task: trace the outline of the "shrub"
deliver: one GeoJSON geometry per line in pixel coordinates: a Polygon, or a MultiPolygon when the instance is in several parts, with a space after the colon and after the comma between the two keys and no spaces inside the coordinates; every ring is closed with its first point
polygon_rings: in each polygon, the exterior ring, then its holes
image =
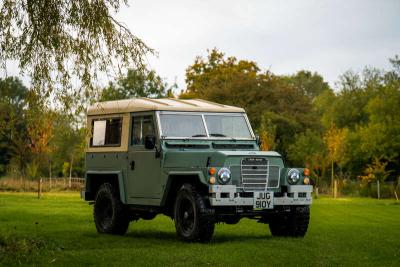
{"type": "Polygon", "coordinates": [[[338,191],[340,195],[351,196],[360,196],[360,183],[353,181],[349,179],[342,179],[344,180],[339,180],[338,187],[338,191]]]}
{"type": "MultiPolygon", "coordinates": [[[[378,196],[377,188],[377,184],[362,184],[361,188],[360,189],[360,196],[377,198],[378,196]]],[[[395,187],[393,183],[381,183],[380,186],[380,198],[392,198],[394,197],[394,193],[395,187]]]]}

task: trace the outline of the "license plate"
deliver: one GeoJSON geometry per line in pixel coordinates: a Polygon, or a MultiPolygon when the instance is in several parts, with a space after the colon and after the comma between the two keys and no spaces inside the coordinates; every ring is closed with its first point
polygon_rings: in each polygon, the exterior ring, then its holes
{"type": "Polygon", "coordinates": [[[273,209],[274,204],[273,203],[273,196],[274,198],[273,192],[254,192],[254,197],[253,208],[256,209],[273,209]]]}

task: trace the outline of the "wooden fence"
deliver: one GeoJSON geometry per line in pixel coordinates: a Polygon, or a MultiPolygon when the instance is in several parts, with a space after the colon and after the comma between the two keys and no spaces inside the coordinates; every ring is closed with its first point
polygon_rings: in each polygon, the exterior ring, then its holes
{"type": "Polygon", "coordinates": [[[54,186],[55,187],[59,186],[66,187],[70,187],[73,185],[83,186],[85,183],[85,178],[73,177],[71,179],[68,177],[65,178],[42,178],[42,182],[50,187],[50,188],[54,186]]]}
{"type": "Polygon", "coordinates": [[[61,187],[66,189],[79,190],[83,188],[84,188],[85,183],[85,179],[83,178],[73,177],[71,178],[40,178],[37,183],[37,188],[38,198],[40,198],[44,189],[47,188],[47,190],[51,190],[53,188],[61,187]]]}

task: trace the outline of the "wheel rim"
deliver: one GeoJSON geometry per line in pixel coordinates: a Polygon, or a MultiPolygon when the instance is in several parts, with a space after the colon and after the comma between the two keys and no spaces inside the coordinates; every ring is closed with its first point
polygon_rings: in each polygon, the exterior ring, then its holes
{"type": "Polygon", "coordinates": [[[181,225],[182,231],[185,235],[189,235],[193,232],[195,225],[195,208],[191,200],[187,198],[183,198],[180,203],[179,206],[179,214],[178,212],[179,220],[181,225]]]}
{"type": "Polygon", "coordinates": [[[104,197],[106,198],[102,198],[100,202],[99,200],[99,204],[97,210],[98,211],[99,223],[102,229],[106,229],[110,227],[112,223],[113,211],[111,199],[104,197]]]}

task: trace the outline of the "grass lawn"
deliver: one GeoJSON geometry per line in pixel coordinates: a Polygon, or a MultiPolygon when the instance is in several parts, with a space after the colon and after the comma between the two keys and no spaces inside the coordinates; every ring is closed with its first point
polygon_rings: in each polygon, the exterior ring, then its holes
{"type": "Polygon", "coordinates": [[[102,235],[97,234],[92,217],[92,207],[80,200],[79,193],[47,193],[39,201],[34,193],[0,193],[0,265],[8,266],[17,264],[32,265],[102,265],[149,266],[158,265],[189,266],[193,265],[210,266],[258,266],[263,265],[298,266],[400,266],[400,207],[392,200],[354,199],[350,198],[333,200],[326,198],[315,200],[311,210],[311,221],[308,233],[304,239],[271,237],[268,226],[251,220],[244,219],[237,225],[218,224],[216,228],[213,241],[209,244],[187,244],[176,240],[174,224],[168,217],[158,216],[152,221],[141,220],[130,225],[127,235],[123,237],[102,235]]]}

